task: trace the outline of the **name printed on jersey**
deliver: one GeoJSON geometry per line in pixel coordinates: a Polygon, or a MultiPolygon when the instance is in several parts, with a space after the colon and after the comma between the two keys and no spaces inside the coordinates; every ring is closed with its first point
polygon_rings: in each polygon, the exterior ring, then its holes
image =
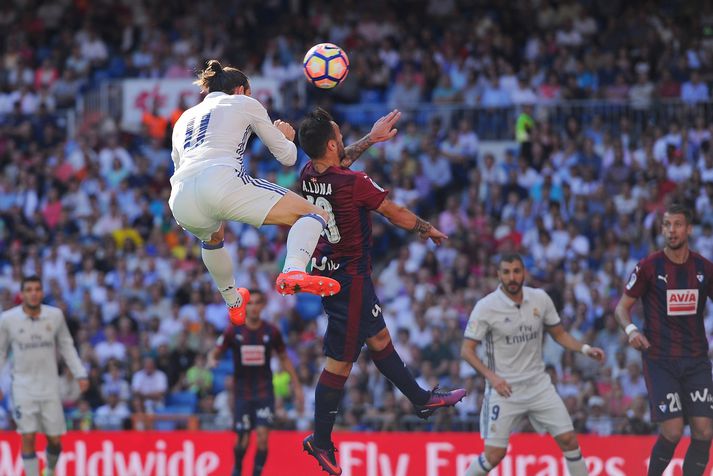
{"type": "Polygon", "coordinates": [[[265,347],[262,345],[242,345],[240,348],[242,365],[247,366],[260,366],[265,365],[266,361],[265,354],[265,347]]]}
{"type": "Polygon", "coordinates": [[[690,315],[696,313],[698,305],[698,299],[699,289],[674,289],[672,290],[667,290],[666,298],[667,306],[667,313],[669,316],[690,315]]]}

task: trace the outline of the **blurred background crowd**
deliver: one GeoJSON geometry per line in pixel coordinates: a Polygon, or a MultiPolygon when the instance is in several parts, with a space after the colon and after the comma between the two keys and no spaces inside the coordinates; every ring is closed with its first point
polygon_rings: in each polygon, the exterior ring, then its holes
{"type": "MultiPolygon", "coordinates": [[[[230,356],[208,370],[205,357],[228,322],[224,303],[201,262],[198,242],[176,225],[166,204],[170,188],[170,126],[187,104],[178,104],[170,117],[158,117],[147,111],[141,133],[122,131],[115,118],[100,114],[82,116],[76,134],[69,135],[63,113],[104,82],[128,77],[191,78],[206,58],[220,58],[250,74],[279,79],[285,102],[281,111],[268,104],[271,116],[291,121],[297,127],[304,112],[317,103],[337,111],[347,145],[367,132],[373,116],[359,113],[397,107],[406,113],[395,140],[371,148],[355,165],[392,193],[391,198],[429,219],[451,238],[437,249],[374,218],[374,277],[396,348],[423,387],[466,387],[470,395],[451,412],[441,412],[425,423],[414,417],[409,403],[376,371],[366,350],[353,370],[338,427],[356,430],[476,430],[485,381],[459,360],[463,329],[475,301],[495,288],[497,255],[505,250],[522,252],[530,273],[528,283],[548,290],[568,330],[574,335],[606,350],[608,357],[604,367],[562,349],[547,337],[544,356],[551,376],[570,411],[578,431],[599,434],[652,432],[638,354],[628,348],[612,312],[635,262],[662,245],[659,234],[662,209],[674,199],[696,210],[692,249],[713,260],[713,112],[709,103],[713,61],[713,6],[710,2],[536,1],[477,2],[452,0],[369,2],[244,1],[230,6],[212,0],[196,10],[194,2],[17,0],[0,7],[0,309],[17,305],[21,275],[41,275],[48,303],[63,308],[91,380],[90,391],[82,396],[68,369],[62,368],[62,399],[73,428],[145,428],[142,414],[197,414],[201,429],[228,428],[233,403],[230,356]],[[326,93],[304,87],[301,58],[310,45],[325,39],[341,45],[352,58],[350,77],[337,90],[326,93]],[[510,140],[497,148],[483,138],[510,140]]],[[[294,407],[286,373],[276,367],[277,427],[306,429],[312,419],[314,387],[322,366],[321,337],[327,322],[314,296],[280,297],[270,289],[283,260],[287,229],[230,224],[225,243],[234,260],[238,285],[263,289],[269,299],[263,317],[281,328],[308,401],[302,413],[294,407]]],[[[304,154],[295,168],[282,168],[256,139],[245,156],[253,174],[294,189],[304,154]]],[[[11,426],[6,400],[0,408],[0,427],[11,426]]],[[[155,423],[165,429],[188,425],[178,420],[155,423]]],[[[709,314],[706,327],[713,342],[713,314],[709,314]]]]}

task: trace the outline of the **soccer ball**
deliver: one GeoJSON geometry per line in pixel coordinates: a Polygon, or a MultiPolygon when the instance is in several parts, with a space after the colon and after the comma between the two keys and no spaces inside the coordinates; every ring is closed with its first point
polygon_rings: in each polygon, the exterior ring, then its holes
{"type": "Polygon", "coordinates": [[[349,61],[345,52],[339,47],[331,43],[322,43],[314,46],[306,53],[303,62],[304,72],[308,80],[318,88],[327,89],[333,88],[342,82],[347,76],[349,69],[349,61]]]}

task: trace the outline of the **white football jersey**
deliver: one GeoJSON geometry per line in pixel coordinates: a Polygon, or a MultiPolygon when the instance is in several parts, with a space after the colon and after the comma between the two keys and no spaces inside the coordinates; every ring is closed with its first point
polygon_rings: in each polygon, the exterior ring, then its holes
{"type": "Polygon", "coordinates": [[[12,390],[14,400],[47,400],[57,398],[59,386],[57,351],[62,357],[76,379],[87,378],[87,373],[81,362],[66,323],[65,317],[60,308],[42,304],[38,319],[31,319],[24,311],[21,305],[10,309],[0,315],[0,370],[3,366],[9,349],[12,351],[12,390]]]}
{"type": "Polygon", "coordinates": [[[273,125],[265,109],[259,101],[244,95],[231,95],[221,92],[214,92],[207,95],[201,103],[185,111],[176,122],[172,136],[172,156],[175,171],[170,183],[193,175],[207,167],[217,165],[226,165],[243,172],[242,158],[246,148],[248,140],[254,131],[280,163],[293,166],[297,157],[295,144],[273,125]]]}
{"type": "Polygon", "coordinates": [[[518,305],[505,294],[500,287],[477,302],[470,316],[465,332],[465,337],[485,343],[486,363],[491,370],[511,384],[526,381],[534,377],[543,377],[545,372],[545,365],[542,357],[543,331],[545,327],[551,327],[560,323],[560,318],[551,299],[544,290],[523,286],[523,303],[518,305]]]}

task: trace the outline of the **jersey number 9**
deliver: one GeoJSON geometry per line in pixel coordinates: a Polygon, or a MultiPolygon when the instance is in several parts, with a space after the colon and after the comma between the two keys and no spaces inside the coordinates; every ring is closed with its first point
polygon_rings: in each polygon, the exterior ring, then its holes
{"type": "Polygon", "coordinates": [[[341,242],[341,237],[330,202],[325,198],[320,196],[316,197],[310,195],[306,195],[305,198],[311,203],[321,208],[327,212],[328,216],[327,228],[322,232],[325,236],[329,243],[334,244],[341,242]]]}

